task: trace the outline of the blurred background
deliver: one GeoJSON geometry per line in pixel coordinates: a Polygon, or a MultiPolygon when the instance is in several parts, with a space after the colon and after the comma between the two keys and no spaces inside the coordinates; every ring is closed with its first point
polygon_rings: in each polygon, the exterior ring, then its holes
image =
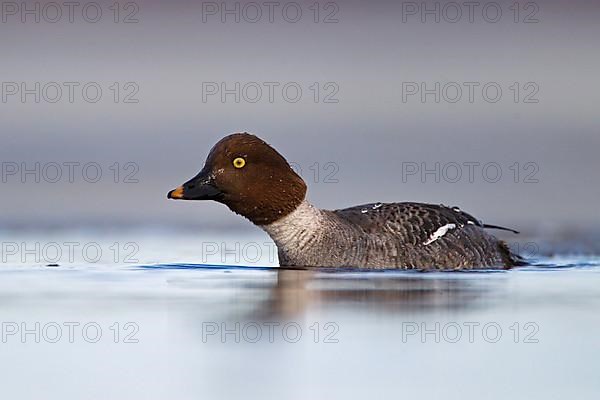
{"type": "Polygon", "coordinates": [[[339,208],[368,202],[415,201],[456,205],[491,223],[511,225],[524,231],[539,226],[592,226],[598,223],[600,123],[598,119],[600,53],[598,49],[600,3],[593,1],[516,2],[510,0],[469,6],[450,2],[355,1],[332,2],[277,2],[270,6],[260,2],[140,1],[129,3],[99,2],[70,7],[47,2],[3,2],[0,28],[2,99],[0,104],[2,180],[0,227],[11,228],[82,226],[152,226],[179,229],[253,228],[218,203],[168,202],[166,193],[199,171],[211,146],[225,134],[242,130],[255,133],[278,149],[301,173],[309,185],[309,200],[323,208],[339,208]]]}
{"type": "Polygon", "coordinates": [[[20,0],[0,2],[0,340],[2,391],[18,399],[175,398],[384,398],[400,394],[415,398],[488,399],[597,399],[599,391],[600,223],[599,202],[600,2],[594,0],[484,1],[136,1],[56,2],[20,0]],[[525,233],[518,236],[497,232],[532,265],[503,272],[303,271],[264,267],[278,266],[275,244],[259,229],[217,203],[167,201],[166,193],[199,172],[213,143],[236,130],[255,133],[278,149],[307,182],[309,201],[322,208],[340,208],[371,202],[413,201],[456,205],[489,223],[512,227],[525,233]],[[303,332],[296,342],[278,332],[276,339],[255,342],[231,329],[274,322],[296,324],[303,332]],[[335,328],[335,341],[327,341],[327,326],[335,328]],[[473,340],[465,326],[478,324],[473,340]],[[78,324],[72,340],[67,325],[78,324]],[[207,338],[207,326],[221,330],[207,338]]]}

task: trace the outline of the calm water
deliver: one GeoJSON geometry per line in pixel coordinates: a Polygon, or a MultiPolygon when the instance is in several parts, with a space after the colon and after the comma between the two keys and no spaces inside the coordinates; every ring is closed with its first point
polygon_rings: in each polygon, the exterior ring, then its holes
{"type": "Polygon", "coordinates": [[[600,258],[592,256],[545,255],[548,249],[534,240],[516,244],[537,257],[534,266],[506,272],[428,273],[391,271],[377,272],[283,270],[270,268],[276,264],[272,247],[261,233],[205,238],[171,232],[100,234],[81,232],[3,235],[3,262],[0,271],[0,319],[2,326],[0,373],[4,397],[24,399],[107,398],[183,399],[212,398],[339,398],[350,399],[402,397],[430,398],[597,399],[600,392],[600,258]],[[239,265],[226,268],[215,264],[239,265]]]}

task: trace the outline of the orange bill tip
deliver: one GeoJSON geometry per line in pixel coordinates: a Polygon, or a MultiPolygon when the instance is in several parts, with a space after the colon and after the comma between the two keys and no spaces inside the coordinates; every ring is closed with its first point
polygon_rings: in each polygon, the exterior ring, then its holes
{"type": "Polygon", "coordinates": [[[184,190],[183,186],[180,186],[175,189],[170,191],[167,196],[167,198],[174,199],[182,199],[183,197],[184,190]]]}

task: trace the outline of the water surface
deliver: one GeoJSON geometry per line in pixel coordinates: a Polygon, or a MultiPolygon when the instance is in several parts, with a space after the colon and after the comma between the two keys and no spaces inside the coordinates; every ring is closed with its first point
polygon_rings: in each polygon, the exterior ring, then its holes
{"type": "Polygon", "coordinates": [[[98,262],[88,262],[76,251],[72,261],[63,257],[54,267],[46,260],[20,259],[21,253],[8,257],[0,270],[0,318],[2,325],[0,374],[4,392],[22,399],[45,398],[144,398],[148,399],[237,398],[334,398],[355,399],[384,397],[533,399],[596,398],[600,390],[598,371],[600,355],[600,258],[592,256],[538,256],[533,266],[503,272],[425,273],[406,271],[345,271],[277,269],[265,245],[257,260],[248,243],[266,243],[263,235],[225,236],[210,239],[174,234],[119,234],[101,235],[82,232],[58,233],[41,236],[33,234],[3,236],[4,243],[43,244],[73,240],[81,244],[96,243],[104,254],[98,262]],[[207,244],[225,242],[228,266],[222,266],[223,254],[207,244]],[[127,242],[138,245],[132,259],[124,260],[127,242]],[[117,242],[118,256],[109,248],[117,242]],[[236,262],[236,242],[239,246],[240,259],[236,262]]]}

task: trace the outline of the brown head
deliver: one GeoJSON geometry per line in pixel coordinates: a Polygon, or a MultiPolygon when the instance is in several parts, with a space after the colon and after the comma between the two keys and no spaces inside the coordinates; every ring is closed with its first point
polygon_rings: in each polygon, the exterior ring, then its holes
{"type": "Polygon", "coordinates": [[[223,138],[212,148],[200,173],[184,184],[168,193],[167,198],[186,200],[212,200],[225,204],[233,211],[247,218],[257,225],[269,224],[290,213],[304,200],[307,188],[302,178],[295,173],[283,156],[261,139],[248,133],[235,133],[223,138]]]}

